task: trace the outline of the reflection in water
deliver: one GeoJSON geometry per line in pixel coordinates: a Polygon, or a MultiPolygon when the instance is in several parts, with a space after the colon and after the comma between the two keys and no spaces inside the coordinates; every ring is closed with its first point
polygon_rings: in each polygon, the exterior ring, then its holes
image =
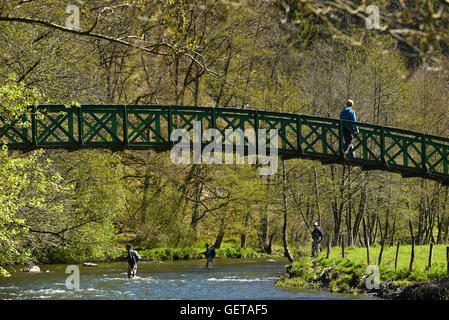
{"type": "Polygon", "coordinates": [[[127,280],[126,262],[118,263],[101,264],[97,267],[80,267],[80,290],[68,290],[65,285],[66,278],[70,275],[65,273],[66,265],[41,265],[42,273],[13,273],[12,277],[0,280],[0,299],[157,299],[211,299],[215,300],[228,299],[345,299],[367,298],[325,292],[305,291],[292,288],[283,288],[275,285],[275,281],[284,273],[286,261],[268,262],[264,259],[253,260],[215,259],[216,267],[209,269],[205,269],[202,260],[167,262],[162,263],[144,262],[139,262],[137,277],[131,280],[127,280]]]}

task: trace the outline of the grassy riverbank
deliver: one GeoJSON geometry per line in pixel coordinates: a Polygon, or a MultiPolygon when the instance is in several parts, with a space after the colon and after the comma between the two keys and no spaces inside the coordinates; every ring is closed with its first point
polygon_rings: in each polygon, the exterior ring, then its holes
{"type": "MultiPolygon", "coordinates": [[[[367,257],[366,248],[350,247],[345,250],[345,258],[341,258],[341,248],[332,248],[329,259],[327,259],[325,250],[315,259],[306,256],[302,256],[292,264],[287,266],[287,275],[276,283],[281,286],[298,287],[306,289],[327,289],[333,292],[348,292],[355,293],[366,292],[365,278],[374,272],[367,270],[367,257]]],[[[425,281],[434,281],[447,277],[446,250],[446,245],[435,245],[433,253],[433,262],[430,270],[425,270],[428,263],[429,253],[429,246],[415,246],[415,257],[412,271],[409,271],[411,246],[400,246],[397,268],[395,270],[395,261],[396,247],[385,247],[381,264],[378,268],[379,272],[379,283],[392,282],[396,285],[405,285],[425,281]]],[[[371,265],[376,265],[380,249],[380,245],[372,245],[371,250],[371,265]]]]}

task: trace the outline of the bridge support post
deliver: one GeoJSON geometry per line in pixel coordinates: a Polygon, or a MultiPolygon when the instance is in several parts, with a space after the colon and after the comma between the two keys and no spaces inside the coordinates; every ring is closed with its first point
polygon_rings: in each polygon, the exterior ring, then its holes
{"type": "Polygon", "coordinates": [[[341,119],[339,122],[339,154],[341,158],[344,158],[343,143],[343,125],[341,119]]]}
{"type": "Polygon", "coordinates": [[[83,136],[83,117],[82,108],[81,104],[78,108],[78,141],[81,146],[84,145],[83,136]]]}
{"type": "Polygon", "coordinates": [[[37,128],[36,115],[37,109],[35,105],[33,105],[32,110],[31,116],[32,126],[32,130],[31,134],[32,144],[35,146],[37,146],[37,128]]]}
{"type": "Polygon", "coordinates": [[[381,155],[380,153],[381,159],[381,161],[384,166],[388,166],[385,155],[385,134],[384,129],[382,126],[380,129],[380,149],[381,155]]]}
{"type": "Polygon", "coordinates": [[[123,107],[122,119],[123,117],[123,141],[126,146],[130,145],[129,144],[128,135],[128,118],[127,107],[125,104],[123,107]]]}
{"type": "Polygon", "coordinates": [[[171,142],[172,122],[173,124],[172,114],[172,110],[171,106],[168,106],[167,112],[168,124],[168,141],[171,142]]]}
{"type": "Polygon", "coordinates": [[[259,120],[258,112],[259,111],[255,110],[254,115],[254,119],[255,139],[255,148],[257,154],[259,149],[258,138],[259,120]]]}
{"type": "Polygon", "coordinates": [[[421,167],[424,172],[427,173],[428,171],[426,164],[426,154],[425,137],[423,133],[421,136],[421,167]]]}
{"type": "Polygon", "coordinates": [[[303,152],[301,145],[301,117],[302,116],[298,115],[296,121],[297,119],[297,150],[299,154],[302,154],[303,152]]]}

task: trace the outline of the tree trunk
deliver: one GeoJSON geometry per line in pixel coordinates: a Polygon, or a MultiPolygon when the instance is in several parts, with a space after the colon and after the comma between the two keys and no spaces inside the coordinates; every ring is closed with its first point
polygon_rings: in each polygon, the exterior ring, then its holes
{"type": "Polygon", "coordinates": [[[394,215],[393,221],[393,225],[392,229],[391,236],[390,246],[393,246],[394,244],[394,237],[396,230],[396,212],[394,215]]]}
{"type": "MultiPolygon", "coordinates": [[[[245,230],[243,230],[243,233],[242,231],[240,239],[241,241],[240,245],[243,249],[243,247],[246,247],[247,238],[247,234],[245,230]]],[[[243,225],[244,229],[246,229],[247,228],[250,216],[250,213],[247,213],[245,216],[244,224],[243,225]]]]}
{"type": "MultiPolygon", "coordinates": [[[[424,195],[422,195],[419,207],[418,224],[418,232],[416,238],[416,243],[421,244],[423,239],[424,228],[425,206],[425,202],[424,195]]],[[[424,193],[424,179],[421,179],[421,189],[422,189],[421,193],[424,193]]]]}
{"type": "Polygon", "coordinates": [[[318,223],[321,227],[321,218],[320,201],[319,188],[318,181],[318,177],[316,168],[314,165],[314,170],[315,186],[315,190],[316,202],[318,218],[318,223]]]}
{"type": "Polygon", "coordinates": [[[271,254],[273,253],[273,241],[274,237],[276,234],[276,232],[274,232],[269,236],[269,240],[268,245],[266,251],[266,253],[271,254]]]}
{"type": "Polygon", "coordinates": [[[400,242],[398,242],[397,245],[395,259],[395,270],[397,270],[398,260],[400,246],[400,242]]]}
{"type": "Polygon", "coordinates": [[[289,261],[291,264],[294,260],[294,259],[289,250],[288,243],[287,231],[288,225],[288,210],[287,189],[287,180],[285,166],[285,160],[282,160],[283,172],[282,170],[283,192],[283,203],[284,221],[283,225],[282,234],[284,250],[284,255],[289,261]]]}
{"type": "Polygon", "coordinates": [[[145,173],[144,186],[143,195],[141,209],[141,222],[143,225],[146,224],[148,216],[149,198],[150,191],[151,185],[150,172],[151,174],[150,168],[147,164],[145,173]]]}
{"type": "Polygon", "coordinates": [[[268,233],[269,227],[269,218],[267,213],[265,211],[261,216],[261,225],[262,231],[261,229],[260,243],[260,247],[266,252],[267,248],[268,250],[269,235],[269,231],[268,233]]]}
{"type": "MultiPolygon", "coordinates": [[[[261,249],[265,251],[266,253],[268,249],[269,251],[269,217],[267,211],[270,211],[267,209],[266,211],[262,212],[261,217],[261,228],[260,241],[260,245],[261,249]]],[[[270,191],[271,185],[272,179],[271,181],[271,176],[267,176],[267,189],[269,193],[270,191]]]]}
{"type": "Polygon", "coordinates": [[[364,214],[367,202],[367,189],[365,184],[361,192],[358,211],[356,215],[353,227],[352,233],[354,241],[355,242],[357,242],[357,238],[359,237],[359,233],[360,225],[362,221],[362,218],[364,214]]]}
{"type": "Polygon", "coordinates": [[[448,197],[448,188],[446,185],[444,196],[444,200],[443,200],[439,216],[438,223],[438,227],[437,244],[443,244],[446,239],[445,238],[445,228],[448,224],[448,222],[446,216],[446,208],[448,197]]]}
{"type": "Polygon", "coordinates": [[[380,266],[382,259],[382,257],[385,246],[387,239],[388,229],[388,225],[387,223],[384,235],[382,241],[380,252],[378,258],[378,266],[380,266]]]}
{"type": "Polygon", "coordinates": [[[351,166],[348,165],[348,195],[349,199],[348,200],[348,204],[346,210],[346,226],[348,237],[347,242],[349,247],[354,245],[353,241],[352,226],[352,207],[353,207],[351,187],[351,166]]]}
{"type": "Polygon", "coordinates": [[[363,231],[363,235],[365,242],[365,246],[368,246],[369,236],[367,230],[366,224],[365,221],[365,217],[363,217],[362,220],[363,231]]]}
{"type": "Polygon", "coordinates": [[[195,83],[194,96],[194,105],[197,106],[199,105],[199,96],[200,78],[200,74],[198,65],[197,64],[195,65],[196,69],[195,83]]]}
{"type": "Polygon", "coordinates": [[[340,239],[340,232],[342,220],[343,204],[343,196],[345,176],[345,167],[343,167],[342,178],[340,188],[339,187],[340,193],[340,203],[337,196],[335,184],[336,184],[335,169],[333,165],[331,165],[330,168],[332,180],[332,189],[334,196],[333,200],[331,202],[332,210],[334,221],[334,245],[338,247],[338,242],[340,239]]]}
{"type": "Polygon", "coordinates": [[[220,248],[224,238],[225,233],[226,219],[222,219],[220,225],[217,235],[216,240],[213,246],[214,248],[218,249],[220,248]]]}
{"type": "Polygon", "coordinates": [[[243,248],[246,247],[247,236],[245,232],[243,232],[242,234],[241,232],[240,241],[241,241],[240,246],[241,247],[243,248]]]}
{"type": "Polygon", "coordinates": [[[410,273],[413,269],[414,255],[415,243],[415,239],[413,231],[413,228],[411,220],[409,220],[409,227],[411,235],[411,244],[412,248],[411,249],[411,253],[409,269],[410,273]]]}
{"type": "MultiPolygon", "coordinates": [[[[200,216],[199,207],[203,190],[203,183],[197,179],[196,183],[195,181],[193,198],[195,199],[193,206],[191,222],[191,226],[194,232],[195,241],[197,238],[198,240],[199,232],[199,223],[201,218],[200,216]]],[[[200,172],[200,169],[196,170],[200,172]]]]}

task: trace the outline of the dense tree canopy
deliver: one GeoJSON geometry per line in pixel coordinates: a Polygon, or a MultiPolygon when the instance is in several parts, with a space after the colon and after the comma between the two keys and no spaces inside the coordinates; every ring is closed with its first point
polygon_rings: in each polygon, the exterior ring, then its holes
{"type": "MultiPolygon", "coordinates": [[[[447,2],[426,0],[390,2],[386,1],[227,1],[149,0],[73,1],[70,8],[67,1],[33,1],[5,0],[0,5],[0,114],[2,127],[24,112],[28,105],[39,103],[72,103],[174,104],[229,107],[282,111],[337,118],[346,99],[353,98],[359,121],[408,129],[449,137],[448,75],[441,67],[447,65],[447,2]],[[378,4],[381,14],[381,29],[365,28],[366,8],[370,4],[378,4]]],[[[90,150],[70,152],[59,150],[18,153],[2,148],[0,155],[0,266],[21,262],[32,257],[47,261],[65,261],[108,258],[121,241],[133,241],[145,247],[190,246],[207,239],[218,247],[224,239],[270,252],[274,244],[309,245],[312,221],[319,220],[327,236],[332,235],[335,243],[343,233],[348,244],[361,245],[368,237],[371,243],[384,240],[390,242],[410,240],[408,224],[411,219],[419,243],[447,242],[449,234],[448,189],[436,183],[415,178],[405,180],[398,175],[382,172],[366,172],[347,166],[321,164],[297,159],[282,162],[276,175],[262,178],[253,165],[173,165],[167,152],[90,150]]]]}

